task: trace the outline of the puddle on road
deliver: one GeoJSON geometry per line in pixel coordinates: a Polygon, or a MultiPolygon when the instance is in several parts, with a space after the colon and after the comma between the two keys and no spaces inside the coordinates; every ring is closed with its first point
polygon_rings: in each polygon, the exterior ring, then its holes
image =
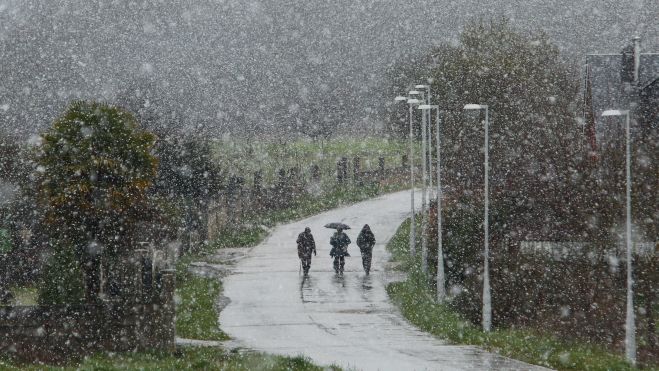
{"type": "Polygon", "coordinates": [[[371,314],[379,312],[378,310],[366,309],[346,309],[344,310],[339,310],[335,311],[336,313],[345,314],[371,314]]]}

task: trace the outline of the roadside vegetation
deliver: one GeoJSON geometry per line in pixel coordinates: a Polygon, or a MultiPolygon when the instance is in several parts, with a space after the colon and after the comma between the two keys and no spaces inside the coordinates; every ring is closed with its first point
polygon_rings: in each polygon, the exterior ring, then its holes
{"type": "Polygon", "coordinates": [[[217,312],[215,303],[221,292],[222,287],[220,281],[212,278],[196,276],[188,272],[180,272],[177,276],[177,284],[176,295],[178,302],[176,320],[176,329],[177,337],[190,339],[222,341],[230,338],[219,328],[218,321],[219,312],[217,312]]]}
{"type": "MultiPolygon", "coordinates": [[[[209,370],[230,370],[240,371],[244,370],[283,371],[304,371],[327,370],[328,368],[316,366],[304,357],[286,357],[253,352],[247,353],[229,352],[214,348],[187,348],[171,353],[158,352],[150,353],[138,353],[99,355],[84,359],[81,363],[73,365],[57,366],[33,365],[14,365],[0,361],[0,369],[5,370],[81,370],[179,370],[186,369],[209,370]]],[[[328,370],[340,370],[340,368],[332,366],[328,370]]]]}
{"type": "MultiPolygon", "coordinates": [[[[626,362],[622,354],[617,354],[595,344],[565,340],[537,330],[521,328],[498,328],[489,333],[483,332],[480,327],[465,319],[450,302],[446,304],[437,304],[436,299],[436,292],[429,282],[434,278],[422,275],[420,253],[413,259],[409,253],[409,220],[402,224],[386,248],[391,252],[393,261],[398,262],[398,267],[409,275],[405,281],[391,284],[387,288],[388,294],[404,315],[411,323],[422,330],[455,344],[480,346],[490,351],[526,362],[560,370],[631,370],[636,369],[626,362]]],[[[649,365],[643,369],[658,370],[659,366],[649,365]]],[[[421,225],[417,219],[417,230],[421,225]]],[[[419,243],[417,251],[421,248],[419,243]]]]}

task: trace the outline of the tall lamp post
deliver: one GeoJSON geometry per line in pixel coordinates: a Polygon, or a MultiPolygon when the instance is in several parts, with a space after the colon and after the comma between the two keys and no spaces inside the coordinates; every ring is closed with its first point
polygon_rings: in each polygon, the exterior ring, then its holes
{"type": "Polygon", "coordinates": [[[413,134],[413,105],[420,103],[417,99],[410,98],[402,96],[397,96],[395,99],[396,102],[406,102],[409,106],[409,129],[410,127],[409,137],[410,153],[409,151],[410,173],[410,179],[411,211],[410,233],[409,244],[410,253],[413,257],[416,253],[416,248],[415,243],[416,239],[415,232],[415,214],[414,181],[414,157],[413,134]]]}
{"type": "Polygon", "coordinates": [[[492,314],[491,301],[490,278],[489,269],[489,111],[487,105],[475,104],[466,104],[463,110],[484,110],[485,112],[484,159],[484,247],[484,267],[483,290],[482,326],[484,331],[488,333],[491,329],[491,318],[492,314]]]}
{"type": "Polygon", "coordinates": [[[428,271],[427,258],[428,249],[427,242],[427,229],[428,225],[427,218],[427,193],[426,189],[427,181],[427,153],[426,146],[427,128],[426,111],[422,109],[422,126],[421,130],[422,138],[422,150],[421,148],[422,156],[422,203],[421,207],[422,219],[421,225],[422,243],[422,271],[425,275],[428,271]]]}
{"type": "MultiPolygon", "coordinates": [[[[427,192],[426,188],[427,184],[426,155],[426,117],[422,114],[421,133],[421,140],[422,144],[421,153],[421,159],[422,185],[421,189],[422,193],[421,212],[422,219],[421,224],[422,257],[422,270],[425,274],[427,271],[427,216],[426,212],[427,192]]],[[[407,93],[411,96],[421,96],[421,100],[415,99],[416,104],[420,104],[425,100],[423,91],[412,90],[407,93]]]]}
{"type": "Polygon", "coordinates": [[[633,288],[632,265],[632,246],[631,213],[631,179],[630,118],[630,114],[629,110],[607,110],[602,113],[602,117],[621,116],[625,116],[626,155],[626,249],[627,271],[627,286],[626,309],[626,323],[625,328],[626,332],[625,343],[625,351],[627,360],[632,364],[636,365],[635,317],[633,303],[633,288]]]}
{"type": "MultiPolygon", "coordinates": [[[[433,197],[433,180],[432,173],[433,175],[432,164],[432,127],[431,112],[432,111],[428,110],[423,112],[425,116],[427,113],[427,154],[424,153],[424,160],[427,156],[428,170],[428,183],[430,191],[428,196],[431,201],[433,197]]],[[[415,89],[425,89],[428,91],[425,95],[426,99],[425,104],[431,105],[431,89],[430,85],[419,84],[415,86],[415,89]]]]}
{"type": "Polygon", "coordinates": [[[441,161],[440,150],[441,146],[440,137],[440,114],[438,105],[420,105],[420,109],[428,110],[430,117],[432,108],[436,110],[436,134],[437,156],[437,188],[436,192],[437,198],[437,221],[438,239],[437,252],[438,256],[437,261],[437,274],[436,278],[437,292],[437,302],[441,303],[446,300],[445,279],[442,238],[442,200],[441,177],[441,161]]]}

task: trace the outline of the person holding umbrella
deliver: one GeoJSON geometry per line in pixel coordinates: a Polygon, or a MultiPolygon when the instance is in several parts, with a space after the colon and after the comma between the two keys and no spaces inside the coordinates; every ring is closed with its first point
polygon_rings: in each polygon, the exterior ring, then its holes
{"type": "Polygon", "coordinates": [[[366,275],[369,275],[371,265],[372,253],[373,247],[375,243],[375,237],[368,224],[365,224],[360,233],[357,239],[357,244],[360,249],[362,258],[363,267],[366,275]]]}
{"type": "Polygon", "coordinates": [[[307,276],[310,268],[311,260],[311,254],[316,255],[316,249],[315,242],[313,236],[309,227],[306,227],[304,231],[298,235],[297,242],[298,253],[298,257],[300,258],[305,277],[307,276]]]}
{"type": "MultiPolygon", "coordinates": [[[[330,239],[330,244],[333,246],[330,252],[330,256],[334,258],[334,269],[337,274],[342,275],[344,270],[345,260],[345,256],[350,256],[347,251],[348,245],[352,242],[347,235],[343,232],[345,225],[340,224],[335,226],[336,230],[334,234],[330,239]]],[[[328,226],[333,224],[329,224],[325,226],[329,228],[335,228],[328,226]]]]}

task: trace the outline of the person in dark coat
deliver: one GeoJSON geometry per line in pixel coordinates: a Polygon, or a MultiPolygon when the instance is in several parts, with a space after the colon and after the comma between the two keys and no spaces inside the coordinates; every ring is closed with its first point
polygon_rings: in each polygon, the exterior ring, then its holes
{"type": "Polygon", "coordinates": [[[304,276],[307,276],[310,268],[311,262],[311,254],[316,255],[316,249],[315,242],[313,236],[309,227],[306,227],[304,231],[298,235],[297,241],[298,253],[298,257],[300,258],[304,273],[304,276]]]}
{"type": "Polygon", "coordinates": [[[368,224],[365,224],[360,233],[357,239],[357,244],[360,249],[362,258],[363,267],[366,275],[369,275],[371,264],[373,247],[375,243],[375,238],[368,224]]]}
{"type": "Polygon", "coordinates": [[[345,256],[350,256],[347,250],[348,246],[351,242],[348,236],[344,233],[342,228],[337,228],[337,230],[331,238],[330,241],[332,248],[330,252],[330,256],[334,257],[334,269],[336,273],[342,275],[344,270],[345,260],[345,256]]]}

